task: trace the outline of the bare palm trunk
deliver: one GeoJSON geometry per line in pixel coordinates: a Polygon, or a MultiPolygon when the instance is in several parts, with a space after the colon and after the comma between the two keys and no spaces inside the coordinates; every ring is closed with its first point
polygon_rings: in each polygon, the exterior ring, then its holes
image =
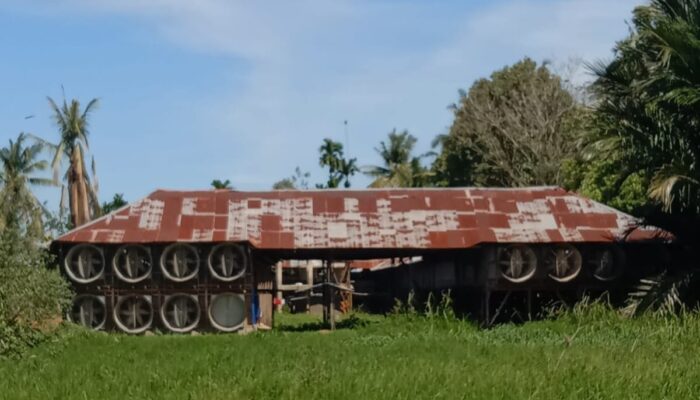
{"type": "Polygon", "coordinates": [[[80,225],[78,219],[79,214],[78,211],[78,197],[76,181],[75,173],[72,160],[71,161],[71,166],[69,167],[68,180],[69,206],[70,204],[70,216],[72,227],[77,227],[80,225]]]}
{"type": "Polygon", "coordinates": [[[84,162],[80,148],[75,148],[71,158],[71,171],[69,179],[69,188],[71,208],[71,218],[75,228],[90,221],[89,201],[88,196],[86,182],[84,174],[84,162]]]}

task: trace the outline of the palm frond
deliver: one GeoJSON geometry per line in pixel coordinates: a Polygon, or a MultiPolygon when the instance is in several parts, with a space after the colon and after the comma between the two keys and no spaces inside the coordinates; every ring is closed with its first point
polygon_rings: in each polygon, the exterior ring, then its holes
{"type": "Polygon", "coordinates": [[[29,178],[28,180],[30,184],[38,186],[57,186],[54,180],[45,178],[29,178]]]}
{"type": "Polygon", "coordinates": [[[639,283],[629,295],[628,304],[626,308],[626,312],[632,315],[640,315],[647,312],[657,312],[663,315],[674,315],[679,311],[686,308],[688,304],[692,304],[697,303],[698,297],[693,288],[697,286],[700,282],[700,276],[697,271],[689,270],[679,270],[672,272],[666,272],[650,278],[641,279],[639,283]]]}
{"type": "Polygon", "coordinates": [[[668,212],[672,212],[676,209],[682,212],[692,209],[696,210],[700,205],[697,197],[700,192],[700,182],[695,178],[682,174],[687,170],[672,165],[668,165],[661,168],[654,177],[649,188],[649,196],[663,205],[664,210],[668,212]]]}

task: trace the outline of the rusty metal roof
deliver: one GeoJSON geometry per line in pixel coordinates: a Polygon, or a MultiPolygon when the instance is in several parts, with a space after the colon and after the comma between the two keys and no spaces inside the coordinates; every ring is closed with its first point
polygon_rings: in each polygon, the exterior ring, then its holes
{"type": "MultiPolygon", "coordinates": [[[[56,243],[152,243],[175,242],[250,242],[255,248],[284,250],[355,249],[450,249],[466,248],[485,243],[609,242],[621,239],[636,222],[633,217],[591,200],[555,187],[509,189],[467,188],[432,189],[272,191],[248,192],[222,190],[200,191],[155,191],[146,198],[67,233],[57,239],[56,243]]],[[[625,240],[643,240],[655,238],[655,231],[638,228],[625,240]]]]}

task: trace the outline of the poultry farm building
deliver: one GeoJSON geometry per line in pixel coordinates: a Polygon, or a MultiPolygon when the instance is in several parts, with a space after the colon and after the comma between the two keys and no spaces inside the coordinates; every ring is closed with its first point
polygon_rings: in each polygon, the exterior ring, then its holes
{"type": "Polygon", "coordinates": [[[554,186],[511,189],[490,188],[327,190],[246,192],[229,190],[189,191],[158,190],[138,201],[62,235],[51,246],[76,293],[69,318],[95,329],[117,329],[134,335],[154,328],[177,333],[197,330],[236,331],[261,324],[272,326],[273,301],[277,285],[274,266],[289,260],[322,260],[328,267],[328,292],[346,294],[353,289],[350,280],[336,281],[334,270],[352,260],[411,259],[423,260],[405,268],[387,269],[372,282],[372,290],[395,294],[415,289],[434,290],[462,288],[485,298],[483,313],[487,321],[492,310],[491,293],[573,290],[592,287],[604,290],[619,282],[642,273],[649,260],[645,252],[662,241],[658,230],[636,227],[638,221],[624,213],[554,186]]]}

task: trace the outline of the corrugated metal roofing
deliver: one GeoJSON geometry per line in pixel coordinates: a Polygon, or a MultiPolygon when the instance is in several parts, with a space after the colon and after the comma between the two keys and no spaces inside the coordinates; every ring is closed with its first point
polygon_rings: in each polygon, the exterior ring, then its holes
{"type": "MultiPolygon", "coordinates": [[[[174,191],[158,190],[146,198],[65,234],[57,239],[58,243],[83,242],[98,243],[215,242],[248,242],[259,249],[448,249],[467,248],[483,243],[611,242],[620,239],[636,223],[633,217],[591,200],[555,187],[510,189],[460,188],[441,189],[339,190],[245,192],[224,190],[198,191],[174,191]]],[[[652,239],[656,232],[637,228],[626,240],[652,239]]]]}

